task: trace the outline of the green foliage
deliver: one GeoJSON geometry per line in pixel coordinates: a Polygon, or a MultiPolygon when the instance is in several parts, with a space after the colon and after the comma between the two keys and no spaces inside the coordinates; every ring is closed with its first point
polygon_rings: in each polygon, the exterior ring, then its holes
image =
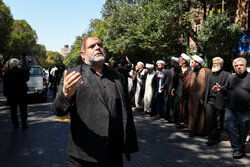
{"type": "Polygon", "coordinates": [[[35,44],[33,48],[32,49],[33,55],[35,55],[38,60],[43,68],[49,68],[49,66],[46,61],[47,57],[46,53],[46,49],[44,45],[39,44],[35,44]]]}
{"type": "Polygon", "coordinates": [[[71,53],[64,59],[64,63],[68,66],[74,66],[82,63],[80,52],[80,44],[83,38],[90,35],[97,36],[102,40],[108,54],[107,60],[111,58],[117,60],[126,56],[133,62],[142,61],[146,63],[156,61],[161,58],[167,62],[173,56],[178,56],[182,53],[190,50],[188,43],[180,41],[183,34],[187,39],[191,38],[195,43],[197,47],[197,54],[201,54],[209,60],[216,55],[226,58],[230,57],[236,36],[241,33],[240,26],[235,24],[230,24],[229,19],[225,13],[215,14],[210,12],[222,8],[219,0],[177,0],[117,0],[106,0],[102,10],[102,19],[95,19],[91,21],[88,31],[77,38],[71,49],[71,53]],[[192,21],[205,20],[199,34],[194,31],[192,21]],[[210,11],[204,14],[202,19],[200,18],[203,11],[210,11]]]}
{"type": "Polygon", "coordinates": [[[11,52],[14,54],[17,56],[18,56],[25,52],[30,52],[32,47],[36,44],[37,36],[35,30],[33,30],[29,24],[24,20],[15,20],[13,26],[13,30],[11,33],[11,48],[16,48],[11,52]]]}
{"type": "Polygon", "coordinates": [[[140,48],[147,54],[142,55],[141,59],[146,56],[150,62],[155,61],[158,59],[170,59],[171,56],[178,56],[181,52],[185,51],[185,47],[180,43],[179,39],[181,31],[176,25],[178,25],[179,12],[180,8],[179,3],[175,3],[175,1],[169,2],[171,3],[163,5],[162,3],[150,3],[143,8],[141,19],[138,21],[136,29],[137,38],[143,41],[139,43],[140,48]]]}
{"type": "Polygon", "coordinates": [[[0,24],[1,22],[0,29],[0,53],[4,53],[3,52],[6,46],[6,41],[8,40],[11,30],[12,30],[13,18],[10,11],[10,8],[5,5],[1,0],[0,3],[0,24]]]}
{"type": "Polygon", "coordinates": [[[151,62],[160,59],[168,60],[171,56],[178,55],[186,49],[179,41],[180,31],[177,27],[173,28],[173,26],[178,24],[178,19],[181,8],[180,3],[173,0],[167,1],[157,0],[159,1],[144,1],[133,1],[133,3],[129,3],[118,1],[108,1],[112,5],[108,8],[106,3],[105,10],[103,12],[105,21],[106,21],[104,25],[106,29],[103,39],[106,48],[110,54],[110,57],[115,57],[115,59],[127,56],[134,62],[142,60],[145,62],[151,62]]]}
{"type": "MultiPolygon", "coordinates": [[[[203,22],[202,28],[199,34],[198,35],[198,39],[201,47],[204,54],[208,60],[212,60],[213,57],[219,56],[223,58],[224,58],[225,62],[229,61],[230,63],[232,59],[232,49],[235,45],[236,40],[236,36],[240,35],[242,32],[240,25],[236,24],[230,24],[230,19],[227,15],[226,13],[218,13],[210,12],[207,17],[206,21],[203,22]]],[[[211,61],[209,61],[207,65],[211,65],[211,61]]]]}
{"type": "Polygon", "coordinates": [[[0,61],[0,67],[1,67],[9,60],[4,57],[6,57],[5,52],[8,45],[9,40],[11,31],[12,31],[12,27],[14,19],[13,18],[10,11],[10,8],[5,5],[2,1],[3,0],[0,0],[0,55],[1,55],[0,57],[2,61],[0,61]]]}
{"type": "Polygon", "coordinates": [[[71,52],[68,54],[67,55],[64,60],[63,63],[64,63],[66,67],[71,67],[76,66],[83,63],[82,62],[82,61],[80,53],[80,47],[82,39],[86,36],[84,34],[82,37],[78,36],[77,38],[76,36],[76,41],[74,43],[71,47],[71,52]]]}
{"type": "Polygon", "coordinates": [[[106,30],[105,26],[107,23],[108,22],[98,19],[93,19],[95,20],[91,20],[90,27],[87,34],[85,35],[88,36],[96,36],[103,40],[105,36],[107,29],[106,30]]]}
{"type": "MultiPolygon", "coordinates": [[[[4,62],[7,62],[10,58],[14,57],[17,58],[21,58],[22,53],[26,53],[31,55],[32,48],[36,45],[37,36],[36,33],[31,27],[25,20],[14,20],[13,24],[12,29],[8,38],[5,42],[6,45],[5,48],[3,52],[3,56],[4,62]]],[[[4,65],[5,63],[1,64],[4,65]]]]}
{"type": "Polygon", "coordinates": [[[64,57],[58,52],[51,51],[47,51],[46,54],[46,58],[47,56],[46,61],[46,67],[49,67],[54,65],[55,64],[62,64],[63,62],[64,57]]]}

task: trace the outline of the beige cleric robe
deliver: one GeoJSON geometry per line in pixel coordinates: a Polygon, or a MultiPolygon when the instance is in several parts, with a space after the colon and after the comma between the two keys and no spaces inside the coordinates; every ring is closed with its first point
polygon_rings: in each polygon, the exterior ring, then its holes
{"type": "Polygon", "coordinates": [[[206,85],[206,81],[208,72],[210,72],[210,69],[206,68],[201,68],[199,74],[198,72],[198,76],[196,78],[196,73],[192,71],[189,71],[193,74],[191,74],[190,85],[189,93],[188,112],[188,124],[187,129],[193,132],[198,133],[203,133],[204,131],[205,114],[204,105],[200,103],[200,100],[205,89],[206,85]]]}

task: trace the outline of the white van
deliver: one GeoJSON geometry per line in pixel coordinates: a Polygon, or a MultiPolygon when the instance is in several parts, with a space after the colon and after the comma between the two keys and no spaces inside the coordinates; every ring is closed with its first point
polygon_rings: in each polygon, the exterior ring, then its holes
{"type": "Polygon", "coordinates": [[[28,90],[27,94],[30,95],[37,95],[41,97],[42,97],[43,100],[46,100],[47,98],[47,83],[45,75],[41,66],[37,65],[31,65],[29,72],[30,74],[29,80],[27,82],[28,90]]]}

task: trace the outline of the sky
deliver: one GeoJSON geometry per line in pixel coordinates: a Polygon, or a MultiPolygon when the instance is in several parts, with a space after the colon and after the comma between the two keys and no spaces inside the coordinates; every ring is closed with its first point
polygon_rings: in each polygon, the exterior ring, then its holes
{"type": "Polygon", "coordinates": [[[26,20],[31,27],[36,31],[38,38],[37,43],[45,45],[47,51],[57,51],[65,45],[71,46],[74,42],[77,36],[79,36],[86,32],[89,26],[91,19],[101,19],[101,11],[104,4],[106,0],[2,0],[8,7],[9,5],[13,18],[16,20],[26,20]]]}

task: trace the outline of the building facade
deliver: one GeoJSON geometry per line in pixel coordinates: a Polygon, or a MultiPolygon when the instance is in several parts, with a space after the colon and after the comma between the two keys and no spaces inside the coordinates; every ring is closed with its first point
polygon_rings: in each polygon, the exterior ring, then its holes
{"type": "MultiPolygon", "coordinates": [[[[227,11],[232,23],[240,24],[241,26],[244,30],[244,32],[249,34],[250,32],[250,0],[221,0],[221,2],[217,8],[221,9],[222,10],[227,11]]],[[[202,25],[203,21],[203,16],[204,14],[203,9],[195,9],[194,11],[200,14],[199,15],[195,20],[191,22],[193,30],[197,33],[199,33],[199,31],[202,25]]],[[[190,37],[189,39],[189,43],[188,43],[190,50],[190,52],[196,52],[197,50],[197,48],[195,43],[190,37]]],[[[246,43],[249,43],[249,40],[245,40],[246,43]]],[[[209,4],[207,10],[207,12],[210,7],[209,4]]]]}
{"type": "Polygon", "coordinates": [[[70,50],[69,45],[64,45],[64,48],[60,48],[59,52],[62,56],[66,57],[69,52],[70,54],[70,50]]]}

